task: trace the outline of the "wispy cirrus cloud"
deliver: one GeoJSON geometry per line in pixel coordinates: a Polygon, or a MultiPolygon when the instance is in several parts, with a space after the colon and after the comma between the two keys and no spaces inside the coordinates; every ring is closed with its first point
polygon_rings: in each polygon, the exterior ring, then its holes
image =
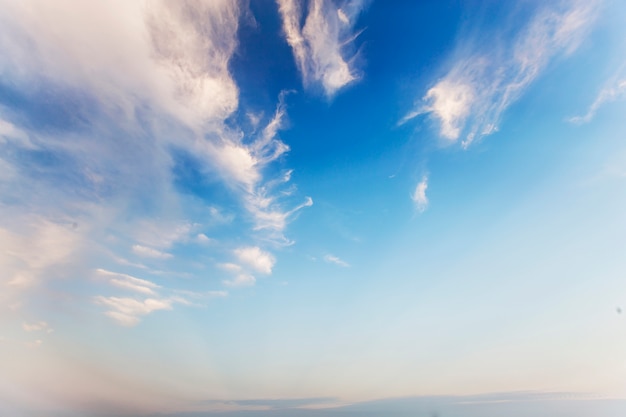
{"type": "Polygon", "coordinates": [[[350,267],[349,263],[336,256],[331,254],[326,254],[323,258],[325,262],[329,263],[343,267],[350,267]]]}
{"type": "Polygon", "coordinates": [[[139,323],[141,317],[159,310],[172,310],[173,300],[163,299],[148,298],[141,300],[128,297],[111,297],[97,296],[93,298],[95,303],[104,306],[108,308],[105,314],[123,326],[133,326],[139,323]]]}
{"type": "MultiPolygon", "coordinates": [[[[506,42],[490,44],[488,48],[473,45],[474,39],[465,40],[457,47],[456,58],[447,73],[433,85],[411,111],[401,120],[401,124],[422,114],[428,114],[439,123],[439,135],[449,143],[457,142],[460,138],[464,147],[469,146],[473,141],[497,131],[503,114],[507,108],[521,96],[528,87],[541,73],[550,61],[557,56],[570,54],[575,51],[594,23],[600,1],[555,1],[541,7],[524,26],[506,42]]],[[[506,39],[508,34],[502,27],[491,36],[506,39]]]]}
{"type": "Polygon", "coordinates": [[[310,0],[303,26],[301,23],[304,11],[302,7],[303,3],[296,0],[277,0],[283,23],[283,30],[287,41],[291,47],[305,86],[309,86],[319,83],[328,97],[332,97],[342,88],[360,78],[360,74],[349,54],[354,50],[353,41],[359,34],[354,32],[354,26],[359,15],[367,5],[368,1],[362,0],[342,1],[337,3],[332,0],[310,0]]]}
{"type": "Polygon", "coordinates": [[[589,107],[586,113],[582,115],[569,118],[568,121],[575,124],[581,124],[590,122],[594,117],[599,109],[605,104],[622,99],[626,98],[626,64],[610,79],[606,82],[604,87],[602,88],[593,102],[589,107]]]}
{"type": "Polygon", "coordinates": [[[148,280],[137,278],[127,274],[113,272],[99,268],[96,270],[96,274],[108,280],[111,285],[124,289],[149,295],[155,295],[160,286],[148,280]]]}
{"type": "Polygon", "coordinates": [[[104,314],[111,318],[121,325],[130,327],[138,324],[144,316],[160,310],[172,310],[176,304],[189,305],[195,304],[188,299],[203,300],[219,297],[225,297],[229,294],[225,291],[201,291],[179,290],[164,287],[150,280],[99,268],[94,271],[97,279],[103,281],[111,286],[127,293],[134,293],[133,297],[128,295],[104,296],[100,295],[93,297],[93,303],[107,308],[104,314]]]}
{"type": "Polygon", "coordinates": [[[428,177],[424,176],[417,184],[411,196],[416,208],[420,213],[423,212],[427,209],[429,202],[426,192],[428,187],[428,177]]]}

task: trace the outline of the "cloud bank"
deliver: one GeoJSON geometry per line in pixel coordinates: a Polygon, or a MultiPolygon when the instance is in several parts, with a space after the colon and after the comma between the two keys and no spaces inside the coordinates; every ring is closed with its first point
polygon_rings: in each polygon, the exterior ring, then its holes
{"type": "MultiPolygon", "coordinates": [[[[125,325],[137,324],[139,317],[183,303],[168,297],[155,297],[163,289],[150,281],[132,277],[138,271],[153,274],[183,274],[180,248],[209,251],[226,258],[247,239],[253,247],[261,242],[275,248],[292,243],[283,233],[300,209],[310,206],[313,200],[280,192],[291,179],[289,170],[275,167],[290,149],[278,136],[287,113],[282,93],[271,117],[258,119],[259,128],[250,134],[232,120],[240,109],[239,90],[228,66],[238,45],[237,32],[244,4],[227,0],[174,2],[160,1],[129,2],[118,0],[100,4],[71,0],[55,2],[28,0],[22,2],[0,1],[0,249],[0,300],[9,305],[56,278],[82,279],[93,271],[116,265],[123,270],[108,281],[120,294],[96,295],[93,301],[108,309],[106,314],[125,325]],[[217,182],[234,202],[233,213],[227,213],[216,203],[181,189],[178,167],[193,166],[201,180],[217,182]],[[240,238],[236,243],[215,241],[207,236],[216,224],[229,226],[240,238]],[[139,298],[125,296],[124,292],[133,292],[139,298]]],[[[272,262],[260,273],[269,274],[275,258],[263,251],[272,262]]],[[[221,286],[219,277],[211,284],[221,286]]]]}

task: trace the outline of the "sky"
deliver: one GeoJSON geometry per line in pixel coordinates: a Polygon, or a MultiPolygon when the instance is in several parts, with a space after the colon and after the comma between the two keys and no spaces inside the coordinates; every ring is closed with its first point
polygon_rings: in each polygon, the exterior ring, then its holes
{"type": "Polygon", "coordinates": [[[0,0],[0,415],[12,417],[133,416],[294,416],[555,417],[624,416],[626,408],[626,3],[619,0],[490,1],[276,0],[140,1],[0,0]]]}

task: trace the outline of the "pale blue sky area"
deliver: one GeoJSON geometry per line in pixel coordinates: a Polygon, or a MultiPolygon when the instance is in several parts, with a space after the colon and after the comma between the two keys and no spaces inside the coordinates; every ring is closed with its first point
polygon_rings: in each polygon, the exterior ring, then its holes
{"type": "Polygon", "coordinates": [[[166,1],[0,1],[0,405],[0,414],[10,416],[201,416],[501,416],[622,416],[626,410],[626,61],[626,6],[618,0],[389,2],[381,0],[166,1]]]}

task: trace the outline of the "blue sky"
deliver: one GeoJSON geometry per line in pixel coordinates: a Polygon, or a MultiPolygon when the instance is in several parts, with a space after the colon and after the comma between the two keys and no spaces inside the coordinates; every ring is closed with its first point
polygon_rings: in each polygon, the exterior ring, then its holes
{"type": "Polygon", "coordinates": [[[626,7],[620,1],[406,2],[321,0],[146,2],[27,1],[3,1],[0,13],[0,286],[0,411],[6,416],[141,415],[364,415],[485,416],[623,415],[626,405],[626,291],[624,285],[626,234],[626,32],[626,7]]]}

